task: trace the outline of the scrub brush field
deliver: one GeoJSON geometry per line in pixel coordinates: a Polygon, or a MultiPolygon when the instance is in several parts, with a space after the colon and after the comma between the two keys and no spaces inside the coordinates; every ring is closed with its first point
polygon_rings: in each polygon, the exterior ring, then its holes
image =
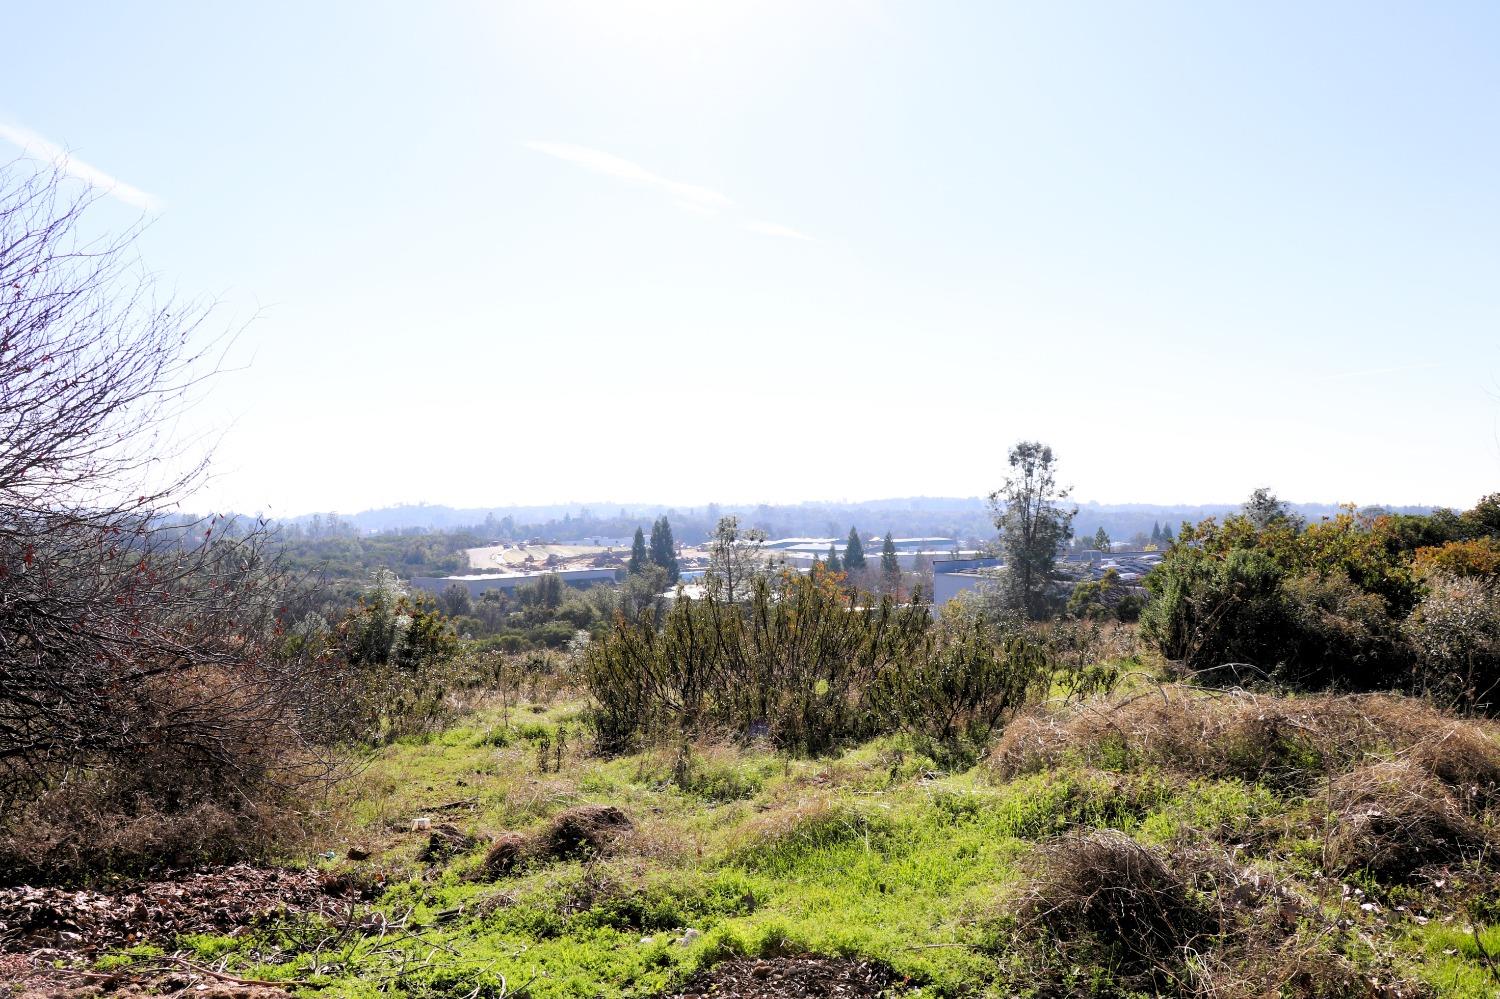
{"type": "Polygon", "coordinates": [[[972,768],[950,773],[899,737],[883,737],[819,757],[793,756],[754,745],[686,744],[612,757],[595,755],[583,733],[581,701],[476,707],[448,730],[384,747],[329,806],[328,829],[316,864],[348,902],[315,915],[288,913],[231,934],[199,934],[116,952],[101,963],[115,970],[149,966],[171,950],[225,980],[291,984],[300,994],[335,996],[561,997],[707,995],[1493,996],[1500,987],[1500,884],[1492,865],[1500,749],[1490,725],[1448,718],[1415,700],[1385,695],[1280,697],[1151,683],[1107,698],[1035,707],[1012,722],[972,768]]]}

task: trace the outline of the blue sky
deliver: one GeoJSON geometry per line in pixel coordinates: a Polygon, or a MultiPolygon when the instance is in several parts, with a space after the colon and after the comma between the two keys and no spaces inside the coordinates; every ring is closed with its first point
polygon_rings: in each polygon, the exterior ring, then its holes
{"type": "Polygon", "coordinates": [[[1267,483],[1292,500],[1464,504],[1500,487],[1500,11],[1494,4],[717,3],[619,0],[610,3],[12,4],[6,14],[13,45],[0,72],[0,155],[69,148],[75,169],[115,188],[101,223],[151,218],[141,255],[171,288],[219,300],[218,325],[248,324],[225,374],[183,428],[217,436],[216,476],[192,505],[292,513],[423,500],[473,506],[569,500],[721,502],[980,494],[1000,483],[1007,446],[1026,437],[1052,443],[1079,498],[1103,501],[1223,502],[1267,483]]]}

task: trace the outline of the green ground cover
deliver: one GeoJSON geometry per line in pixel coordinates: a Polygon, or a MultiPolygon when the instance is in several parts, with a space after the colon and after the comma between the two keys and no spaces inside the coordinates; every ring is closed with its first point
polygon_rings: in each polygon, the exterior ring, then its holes
{"type": "MultiPolygon", "coordinates": [[[[1493,911],[1397,911],[1399,891],[1371,911],[1357,895],[1319,872],[1313,797],[1236,778],[1192,778],[1155,768],[1070,761],[1007,781],[986,761],[963,773],[945,773],[898,738],[883,738],[821,759],[796,758],[755,747],[695,746],[608,758],[591,755],[580,725],[581,704],[566,702],[476,711],[447,731],[385,747],[333,803],[334,827],[319,861],[332,875],[366,885],[370,896],[347,922],[365,922],[363,931],[341,930],[339,921],[302,918],[235,938],[200,936],[178,942],[240,977],[297,983],[306,993],[333,996],[577,997],[655,995],[716,960],[733,955],[813,954],[855,956],[888,964],[912,996],[1054,994],[1028,972],[1032,953],[1014,916],[1038,846],[1071,831],[1113,828],[1152,848],[1204,842],[1314,898],[1317,923],[1298,930],[1350,963],[1449,996],[1491,996],[1498,985],[1484,953],[1500,953],[1500,922],[1493,911]],[[485,840],[511,831],[535,840],[562,811],[584,804],[618,805],[635,825],[606,855],[567,859],[534,856],[503,877],[486,872],[486,842],[434,863],[420,858],[429,834],[410,830],[413,818],[423,814],[485,840]],[[369,855],[358,862],[344,858],[350,847],[369,855]]],[[[1063,974],[1075,987],[1109,990],[1108,961],[1063,974]]]]}

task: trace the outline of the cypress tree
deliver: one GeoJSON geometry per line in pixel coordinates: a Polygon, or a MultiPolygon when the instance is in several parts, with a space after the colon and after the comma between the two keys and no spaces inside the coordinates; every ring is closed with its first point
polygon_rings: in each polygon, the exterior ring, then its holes
{"type": "Polygon", "coordinates": [[[676,583],[681,576],[675,551],[675,544],[668,519],[664,516],[653,524],[649,544],[651,561],[666,570],[671,583],[676,583]]]}
{"type": "Polygon", "coordinates": [[[1154,521],[1151,536],[1151,542],[1154,544],[1159,544],[1163,539],[1160,526],[1157,522],[1154,521]]]}
{"type": "Polygon", "coordinates": [[[887,576],[894,576],[899,574],[899,563],[896,550],[891,533],[888,531],[884,539],[881,558],[881,572],[887,576]]]}
{"type": "Polygon", "coordinates": [[[645,569],[649,560],[644,533],[638,525],[634,535],[631,555],[628,564],[628,572],[631,576],[641,574],[645,569]]]}
{"type": "Polygon", "coordinates": [[[1171,545],[1175,540],[1174,534],[1169,523],[1163,525],[1160,539],[1162,543],[1171,545]]]}
{"type": "Polygon", "coordinates": [[[865,568],[866,562],[861,541],[855,528],[851,527],[849,534],[843,559],[844,567],[851,572],[861,571],[865,568]]]}
{"type": "Polygon", "coordinates": [[[836,572],[842,572],[844,567],[833,543],[830,543],[826,565],[829,571],[836,572]]]}

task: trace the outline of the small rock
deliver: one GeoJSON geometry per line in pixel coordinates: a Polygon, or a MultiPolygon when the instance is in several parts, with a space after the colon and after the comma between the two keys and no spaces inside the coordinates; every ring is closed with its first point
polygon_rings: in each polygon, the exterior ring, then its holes
{"type": "Polygon", "coordinates": [[[703,933],[695,928],[689,928],[684,931],[682,936],[675,942],[680,946],[686,946],[701,937],[703,933]]]}

